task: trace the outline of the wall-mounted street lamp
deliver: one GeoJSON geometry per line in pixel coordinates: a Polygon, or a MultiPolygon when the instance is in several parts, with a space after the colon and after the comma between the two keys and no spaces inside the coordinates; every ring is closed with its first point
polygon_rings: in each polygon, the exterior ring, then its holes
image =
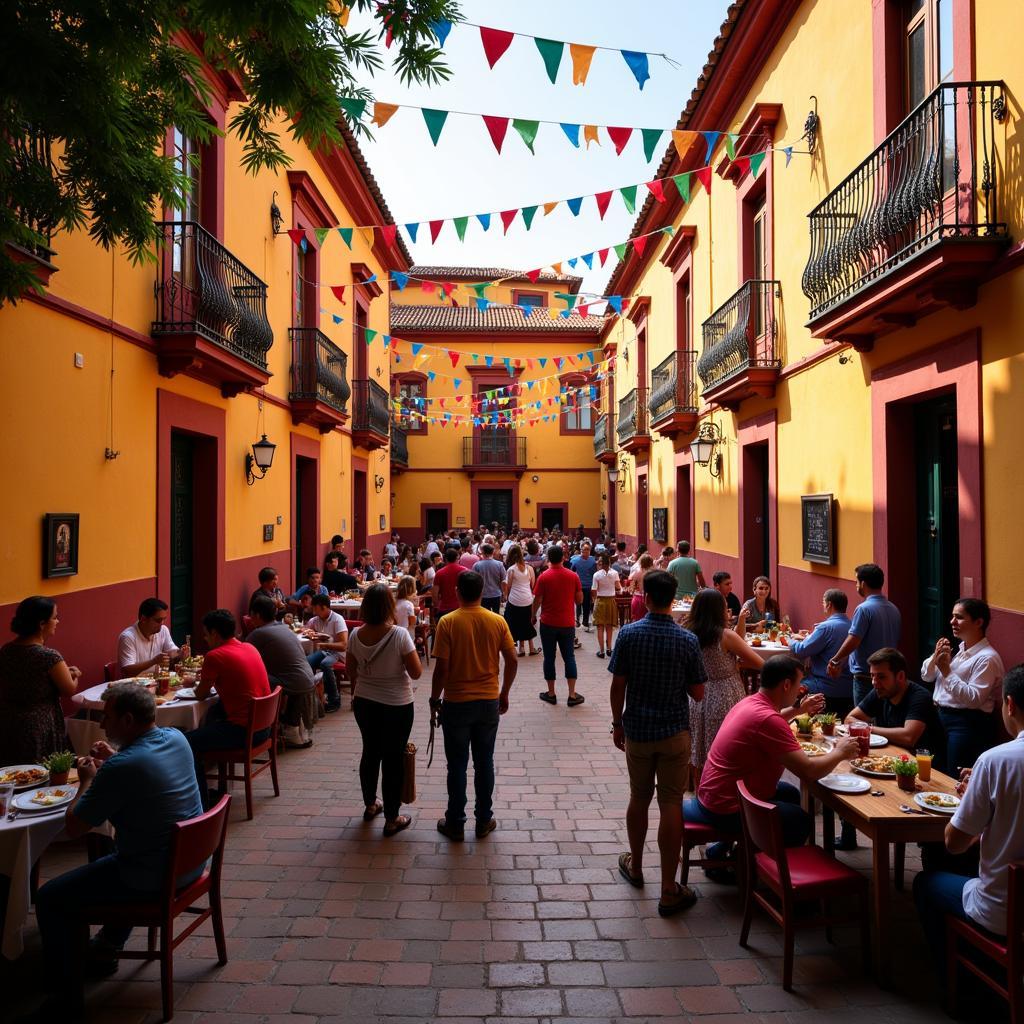
{"type": "Polygon", "coordinates": [[[263,434],[260,440],[252,444],[252,451],[246,453],[245,459],[246,481],[251,486],[257,479],[263,479],[272,464],[277,445],[268,440],[266,434],[263,434]],[[257,476],[254,467],[260,471],[257,476]]]}
{"type": "Polygon", "coordinates": [[[376,474],[374,476],[374,484],[375,492],[379,494],[383,489],[386,481],[383,476],[376,474]]]}
{"type": "Polygon", "coordinates": [[[626,484],[626,476],[629,468],[627,459],[625,454],[620,453],[619,460],[619,464],[608,469],[607,475],[610,484],[618,484],[619,490],[624,492],[626,484]]]}
{"type": "Polygon", "coordinates": [[[694,462],[699,465],[709,467],[710,474],[714,477],[720,477],[722,468],[722,454],[717,450],[718,446],[724,443],[720,427],[712,421],[704,421],[701,425],[697,435],[690,443],[690,451],[694,462]]]}

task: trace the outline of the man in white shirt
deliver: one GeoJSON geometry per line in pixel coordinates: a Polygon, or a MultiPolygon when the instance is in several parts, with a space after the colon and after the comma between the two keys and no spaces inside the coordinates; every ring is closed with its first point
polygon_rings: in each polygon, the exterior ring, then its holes
{"type": "Polygon", "coordinates": [[[153,596],[142,601],[138,611],[138,621],[124,630],[118,637],[117,660],[122,677],[136,677],[142,675],[156,675],[158,670],[166,670],[180,659],[189,657],[191,652],[187,644],[179,649],[175,644],[165,623],[168,618],[168,604],[153,596]]]}
{"type": "Polygon", "coordinates": [[[1000,700],[1000,689],[1004,668],[1000,657],[985,636],[991,617],[989,606],[982,599],[962,598],[953,607],[950,625],[959,646],[955,656],[948,638],[939,637],[933,654],[922,664],[921,679],[934,685],[934,700],[946,739],[946,750],[938,752],[948,772],[973,767],[979,756],[993,745],[995,738],[995,712],[1000,700]]]}
{"type": "Polygon", "coordinates": [[[962,854],[980,840],[979,877],[971,878],[946,871],[923,871],[914,879],[914,897],[937,965],[945,965],[945,917],[947,913],[971,922],[996,935],[1006,935],[1009,864],[1024,857],[1024,816],[1020,813],[1024,800],[1024,664],[1008,671],[1002,683],[1002,720],[1012,739],[981,754],[973,770],[964,770],[961,783],[962,801],[945,830],[945,848],[954,855],[962,854]]]}
{"type": "Polygon", "coordinates": [[[425,548],[425,555],[428,559],[435,553],[439,553],[440,549],[435,539],[431,536],[428,541],[425,548]]]}
{"type": "Polygon", "coordinates": [[[348,628],[343,616],[331,609],[330,598],[318,595],[312,599],[313,615],[306,626],[310,631],[331,637],[326,641],[317,641],[315,650],[307,655],[307,660],[313,672],[321,671],[325,697],[325,712],[332,713],[339,710],[341,706],[340,693],[333,668],[342,657],[347,648],[348,628]]]}

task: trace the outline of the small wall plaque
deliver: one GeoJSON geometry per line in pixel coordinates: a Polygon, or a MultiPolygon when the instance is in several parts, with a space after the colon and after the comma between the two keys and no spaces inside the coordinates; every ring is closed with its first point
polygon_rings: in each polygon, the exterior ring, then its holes
{"type": "Polygon", "coordinates": [[[710,521],[705,520],[703,523],[703,538],[705,542],[710,541],[710,521]]]}
{"type": "Polygon", "coordinates": [[[275,528],[275,524],[273,523],[263,524],[263,542],[272,542],[274,538],[275,528]]]}

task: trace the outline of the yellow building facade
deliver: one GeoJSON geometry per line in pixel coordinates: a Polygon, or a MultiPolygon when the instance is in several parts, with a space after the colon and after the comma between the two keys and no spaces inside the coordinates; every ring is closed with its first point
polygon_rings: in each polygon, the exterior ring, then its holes
{"type": "Polygon", "coordinates": [[[1016,461],[1024,376],[1024,343],[1017,325],[1024,302],[1022,181],[1019,159],[1019,69],[1010,42],[1024,15],[1016,5],[948,0],[836,4],[822,0],[752,0],[733,8],[679,124],[683,152],[668,150],[657,177],[689,173],[690,201],[668,185],[664,204],[650,196],[633,229],[639,235],[672,224],[673,236],[619,262],[606,291],[631,297],[628,315],[608,323],[602,340],[618,357],[616,374],[601,393],[611,444],[602,450],[605,512],[616,534],[634,543],[692,541],[705,574],[726,570],[746,597],[755,575],[768,574],[784,612],[802,626],[820,619],[822,591],[838,585],[854,600],[854,567],[874,561],[886,571],[888,592],[904,614],[903,650],[913,662],[946,632],[950,607],[958,596],[983,596],[993,608],[992,638],[1008,666],[1024,659],[1024,589],[1020,582],[1024,545],[1013,521],[1024,492],[1016,461]]]}
{"type": "MultiPolygon", "coordinates": [[[[375,278],[409,265],[402,243],[357,229],[349,239],[312,230],[324,226],[391,223],[390,215],[354,140],[342,125],[347,144],[316,154],[297,142],[279,125],[291,163],[287,173],[249,176],[240,167],[241,143],[231,134],[204,147],[173,132],[167,150],[193,169],[193,188],[177,210],[159,211],[164,243],[155,261],[134,266],[120,250],[104,251],[79,232],[52,238],[53,254],[21,254],[37,263],[44,290],[0,311],[0,388],[10,442],[0,457],[3,478],[17,491],[4,516],[0,617],[9,620],[15,603],[33,593],[57,598],[61,623],[54,645],[94,683],[115,654],[117,632],[135,620],[140,599],[155,594],[170,604],[173,635],[200,634],[200,617],[213,606],[244,612],[262,566],[275,567],[285,592],[292,592],[308,566],[319,564],[333,534],[343,534],[349,552],[365,543],[377,551],[389,531],[388,356],[361,343],[364,325],[387,331],[387,298],[375,278]],[[271,467],[247,474],[247,458],[263,434],[276,448],[271,467]],[[304,232],[298,246],[287,231],[304,232]]],[[[235,84],[210,71],[210,119],[223,129],[239,98],[235,84]]]]}

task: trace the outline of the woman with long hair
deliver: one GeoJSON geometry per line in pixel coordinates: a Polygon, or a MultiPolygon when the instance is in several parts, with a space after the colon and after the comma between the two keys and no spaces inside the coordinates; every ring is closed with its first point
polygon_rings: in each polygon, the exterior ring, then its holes
{"type": "Polygon", "coordinates": [[[728,628],[728,608],[724,597],[717,589],[700,589],[695,596],[684,626],[695,634],[700,645],[707,674],[702,702],[690,701],[691,764],[694,768],[694,791],[713,740],[730,709],[747,694],[740,675],[740,668],[759,670],[764,662],[736,632],[728,628]]]}
{"type": "Polygon", "coordinates": [[[400,813],[400,798],[404,777],[404,763],[406,747],[413,723],[413,681],[422,675],[422,667],[408,628],[395,622],[395,602],[387,584],[372,584],[364,594],[359,614],[363,624],[351,631],[348,642],[347,663],[353,698],[353,710],[363,743],[359,772],[364,806],[364,821],[370,821],[383,811],[385,817],[384,836],[388,837],[408,827],[413,819],[400,813]],[[376,798],[379,776],[383,802],[376,798]]]}
{"type": "Polygon", "coordinates": [[[506,576],[502,587],[505,604],[504,616],[517,646],[518,656],[525,656],[527,652],[524,647],[527,643],[529,656],[539,654],[534,642],[537,632],[532,620],[532,614],[536,576],[533,567],[527,563],[520,545],[515,543],[509,551],[506,563],[506,576]]]}
{"type": "Polygon", "coordinates": [[[637,621],[643,618],[647,612],[643,587],[643,580],[645,575],[654,568],[654,559],[649,553],[645,553],[640,558],[636,568],[630,574],[628,581],[631,587],[633,596],[631,601],[630,612],[631,621],[637,621]]]}
{"type": "Polygon", "coordinates": [[[737,624],[742,637],[746,626],[767,628],[771,625],[781,623],[782,617],[778,602],[771,596],[772,589],[769,577],[761,575],[754,578],[752,585],[753,596],[742,605],[737,624]]]}

